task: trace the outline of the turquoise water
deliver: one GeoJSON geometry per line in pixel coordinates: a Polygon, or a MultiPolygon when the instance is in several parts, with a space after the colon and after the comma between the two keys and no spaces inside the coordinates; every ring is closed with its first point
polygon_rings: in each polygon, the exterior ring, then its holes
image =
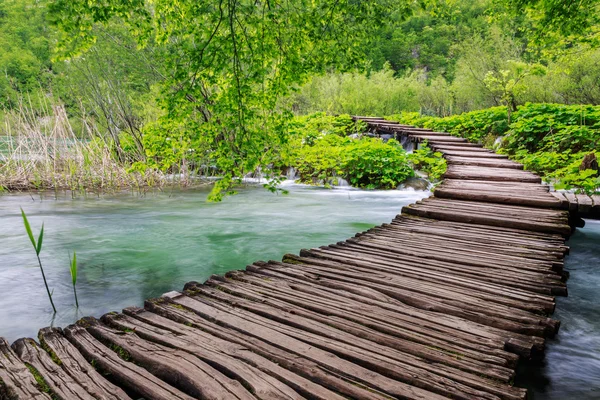
{"type": "Polygon", "coordinates": [[[340,241],[377,224],[390,221],[405,205],[427,196],[427,192],[401,191],[365,191],[341,188],[331,190],[289,184],[290,195],[275,195],[259,187],[248,187],[221,203],[206,203],[207,189],[149,194],[145,196],[122,194],[115,196],[77,198],[48,196],[12,195],[0,196],[0,334],[11,341],[23,336],[35,337],[39,328],[53,324],[64,327],[84,315],[97,316],[132,305],[142,305],[145,298],[155,297],[172,290],[179,290],[190,280],[203,281],[211,275],[242,268],[256,260],[280,259],[284,253],[340,241]],[[45,222],[45,239],[41,256],[58,311],[54,321],[32,246],[25,234],[19,208],[25,210],[36,233],[45,222]],[[78,293],[81,307],[79,312],[75,309],[69,274],[69,252],[76,250],[80,270],[78,293]]]}
{"type": "Polygon", "coordinates": [[[568,243],[571,248],[570,255],[566,258],[565,267],[571,274],[568,283],[569,297],[558,297],[556,311],[553,317],[561,321],[561,327],[558,336],[547,343],[547,353],[543,365],[523,366],[520,371],[520,378],[516,383],[529,387],[532,400],[595,400],[600,399],[600,221],[587,220],[585,228],[577,230],[568,243]]]}

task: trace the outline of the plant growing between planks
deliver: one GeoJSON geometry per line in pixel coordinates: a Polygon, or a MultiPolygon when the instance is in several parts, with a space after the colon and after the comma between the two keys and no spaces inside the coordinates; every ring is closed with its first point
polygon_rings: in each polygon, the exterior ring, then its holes
{"type": "Polygon", "coordinates": [[[49,288],[45,275],[43,267],[41,262],[40,255],[42,247],[44,231],[44,225],[43,223],[37,242],[33,235],[32,230],[25,213],[21,207],[21,213],[26,231],[35,251],[42,276],[47,292],[49,299],[53,309],[54,313],[56,313],[56,308],[53,301],[52,297],[52,293],[49,288]]]}

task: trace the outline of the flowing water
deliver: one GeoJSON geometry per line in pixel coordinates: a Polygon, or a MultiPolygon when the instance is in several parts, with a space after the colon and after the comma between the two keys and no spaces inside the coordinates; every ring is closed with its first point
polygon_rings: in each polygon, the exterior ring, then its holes
{"type": "MultiPolygon", "coordinates": [[[[132,305],[142,305],[144,299],[182,288],[185,282],[192,280],[203,281],[212,274],[243,268],[247,264],[260,259],[280,259],[284,253],[343,240],[357,232],[392,219],[403,206],[426,196],[427,192],[401,191],[364,191],[344,188],[331,190],[291,185],[289,195],[274,195],[261,188],[250,187],[218,204],[205,203],[207,189],[150,194],[143,197],[129,194],[101,197],[60,198],[23,195],[5,195],[0,197],[0,334],[11,341],[23,336],[35,337],[38,328],[52,324],[64,326],[84,315],[98,315],[132,305]],[[24,207],[36,233],[44,221],[46,234],[42,258],[59,312],[54,321],[31,244],[26,237],[18,207],[24,207]],[[78,289],[82,309],[76,311],[71,291],[68,261],[71,250],[77,251],[80,268],[78,289]]],[[[568,297],[559,299],[554,317],[562,321],[560,333],[548,343],[547,356],[543,365],[522,366],[516,384],[529,388],[534,400],[600,399],[600,221],[589,221],[570,240],[571,252],[566,261],[566,268],[571,274],[568,297]]]]}
{"type": "Polygon", "coordinates": [[[23,336],[36,337],[38,329],[52,324],[64,327],[84,315],[100,316],[105,313],[133,305],[141,306],[146,298],[155,297],[172,290],[181,290],[187,281],[203,281],[212,275],[243,268],[254,261],[271,259],[280,260],[284,253],[297,253],[302,248],[313,247],[337,242],[380,223],[389,222],[405,205],[427,196],[428,192],[402,191],[366,191],[351,189],[325,189],[288,184],[290,195],[275,195],[260,187],[250,186],[220,203],[206,203],[207,189],[150,194],[143,197],[128,194],[106,197],[62,198],[16,195],[0,195],[0,334],[11,341],[23,336]],[[44,221],[45,235],[41,256],[58,311],[54,322],[33,248],[25,233],[19,207],[25,210],[36,235],[44,221]],[[77,289],[81,306],[79,312],[75,309],[69,270],[69,252],[76,250],[80,273],[77,289]]]}
{"type": "Polygon", "coordinates": [[[556,310],[553,317],[561,321],[561,328],[556,338],[548,341],[545,360],[542,366],[537,365],[523,366],[519,372],[520,379],[515,383],[529,387],[532,400],[600,400],[600,221],[587,220],[585,228],[579,229],[568,241],[571,251],[565,262],[565,269],[570,272],[568,287],[569,293],[568,297],[558,297],[556,310]]]}

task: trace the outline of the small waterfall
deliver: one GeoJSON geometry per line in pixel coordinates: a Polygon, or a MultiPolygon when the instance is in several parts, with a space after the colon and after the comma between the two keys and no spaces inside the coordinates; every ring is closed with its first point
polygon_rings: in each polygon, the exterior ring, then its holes
{"type": "Polygon", "coordinates": [[[400,135],[399,137],[399,141],[405,151],[410,154],[411,153],[415,150],[415,143],[408,138],[408,137],[404,135],[400,135]]]}
{"type": "Polygon", "coordinates": [[[297,172],[295,168],[293,167],[289,167],[286,172],[286,178],[289,180],[296,180],[297,178],[297,172]]]}
{"type": "Polygon", "coordinates": [[[337,181],[337,184],[334,186],[341,187],[350,187],[350,186],[347,180],[346,180],[342,178],[338,177],[334,179],[338,180],[337,181]]]}

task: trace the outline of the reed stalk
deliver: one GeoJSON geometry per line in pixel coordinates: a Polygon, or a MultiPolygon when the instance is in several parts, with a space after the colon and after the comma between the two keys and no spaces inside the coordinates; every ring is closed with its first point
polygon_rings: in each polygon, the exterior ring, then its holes
{"type": "Polygon", "coordinates": [[[21,213],[26,231],[35,251],[42,276],[47,293],[54,312],[55,314],[57,311],[52,298],[52,293],[49,288],[45,274],[40,257],[40,252],[41,254],[44,232],[44,225],[43,223],[37,242],[33,234],[32,230],[25,213],[21,207],[21,213]]]}

